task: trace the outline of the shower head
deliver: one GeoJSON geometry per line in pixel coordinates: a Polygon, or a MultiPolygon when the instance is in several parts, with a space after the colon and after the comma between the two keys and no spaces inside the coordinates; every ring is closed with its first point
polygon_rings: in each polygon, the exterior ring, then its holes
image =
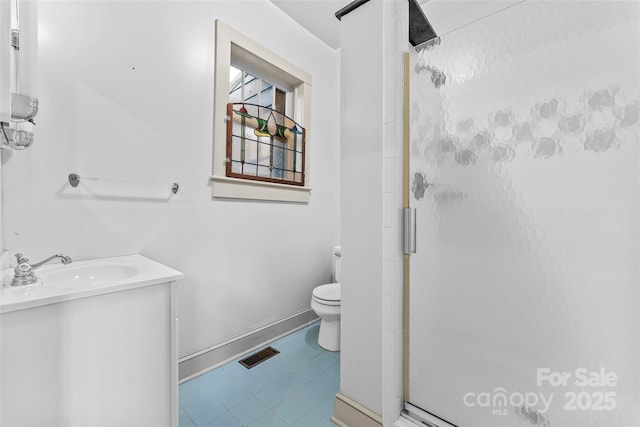
{"type": "Polygon", "coordinates": [[[409,40],[412,46],[416,46],[428,41],[437,37],[435,31],[429,22],[417,0],[408,0],[409,4],[409,40]]]}

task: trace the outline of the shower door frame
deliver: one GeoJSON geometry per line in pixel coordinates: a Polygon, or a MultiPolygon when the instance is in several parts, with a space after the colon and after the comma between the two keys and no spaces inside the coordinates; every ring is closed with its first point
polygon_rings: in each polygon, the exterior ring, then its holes
{"type": "Polygon", "coordinates": [[[411,224],[411,218],[415,219],[410,203],[410,120],[410,52],[403,52],[403,121],[402,126],[403,130],[402,151],[402,209],[405,213],[403,227],[404,233],[403,238],[404,242],[403,257],[403,379],[403,406],[402,415],[417,423],[423,423],[431,427],[458,427],[442,419],[411,403],[409,389],[410,376],[409,367],[410,297],[410,263],[411,253],[415,251],[415,224],[411,224]],[[408,243],[411,240],[413,244],[408,243]]]}

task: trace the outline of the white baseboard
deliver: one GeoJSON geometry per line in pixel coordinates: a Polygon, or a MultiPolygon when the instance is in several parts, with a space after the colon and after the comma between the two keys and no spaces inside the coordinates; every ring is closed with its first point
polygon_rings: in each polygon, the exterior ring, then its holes
{"type": "Polygon", "coordinates": [[[380,415],[355,399],[340,391],[336,394],[335,405],[335,414],[330,420],[339,427],[382,427],[383,423],[381,415],[380,415]]]}
{"type": "Polygon", "coordinates": [[[224,342],[187,356],[183,357],[179,360],[179,382],[182,383],[224,364],[232,360],[254,351],[294,331],[320,320],[310,308],[257,329],[253,330],[224,342]]]}

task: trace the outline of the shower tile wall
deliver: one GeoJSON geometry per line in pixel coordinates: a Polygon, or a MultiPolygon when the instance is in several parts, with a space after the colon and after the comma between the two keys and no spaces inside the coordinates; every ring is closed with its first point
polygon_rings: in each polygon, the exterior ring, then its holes
{"type": "Polygon", "coordinates": [[[408,18],[408,11],[405,0],[383,2],[383,103],[384,107],[383,132],[383,203],[383,213],[384,233],[383,237],[384,255],[383,267],[382,356],[382,411],[384,425],[389,425],[396,419],[402,408],[402,371],[403,367],[402,312],[403,262],[401,235],[402,178],[403,106],[403,54],[408,48],[406,33],[408,18]]]}
{"type": "Polygon", "coordinates": [[[341,143],[341,238],[343,251],[342,276],[342,332],[343,336],[341,390],[383,416],[386,426],[400,414],[402,394],[402,334],[401,330],[402,308],[402,257],[400,243],[401,208],[402,76],[402,52],[408,48],[407,33],[408,13],[405,0],[367,2],[344,17],[341,23],[341,88],[342,106],[341,143]]]}
{"type": "Polygon", "coordinates": [[[418,254],[411,263],[411,401],[457,425],[598,427],[639,425],[640,355],[638,301],[639,213],[640,69],[640,11],[638,2],[530,2],[524,2],[442,37],[412,53],[411,150],[412,205],[418,209],[418,254]],[[576,383],[578,368],[599,372],[601,368],[617,376],[615,384],[586,387],[576,383]],[[537,369],[570,373],[569,382],[558,386],[538,382],[537,369]],[[516,393],[537,393],[553,399],[549,407],[538,401],[499,403],[516,393]],[[603,393],[613,393],[613,403],[602,409],[592,406],[603,393]],[[472,399],[484,391],[491,401],[486,405],[472,399]],[[570,401],[572,394],[584,396],[577,406],[570,401]]]}

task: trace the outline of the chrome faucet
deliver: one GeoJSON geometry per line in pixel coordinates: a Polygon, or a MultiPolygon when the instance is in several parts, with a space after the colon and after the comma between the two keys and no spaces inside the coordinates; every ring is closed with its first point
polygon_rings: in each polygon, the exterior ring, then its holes
{"type": "Polygon", "coordinates": [[[19,286],[31,284],[38,282],[35,273],[35,269],[55,258],[59,259],[65,265],[73,262],[69,256],[62,254],[56,254],[38,263],[32,264],[29,263],[29,259],[25,257],[22,253],[17,253],[15,256],[18,263],[14,270],[14,276],[11,283],[11,286],[19,286]]]}

